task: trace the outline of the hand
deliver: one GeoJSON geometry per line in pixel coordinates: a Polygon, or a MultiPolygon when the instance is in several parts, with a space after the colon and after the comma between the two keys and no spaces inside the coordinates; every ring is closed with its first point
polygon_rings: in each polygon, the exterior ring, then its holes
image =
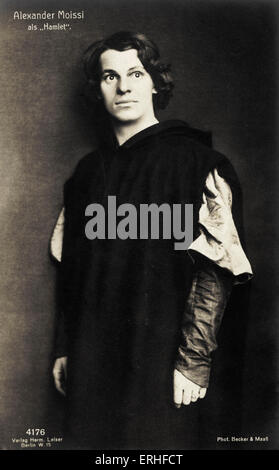
{"type": "Polygon", "coordinates": [[[202,388],[198,385],[188,379],[181,373],[176,369],[174,369],[173,387],[174,395],[174,403],[177,408],[181,408],[181,404],[188,405],[192,402],[196,402],[198,398],[204,398],[206,394],[207,388],[202,388]]]}
{"type": "Polygon", "coordinates": [[[54,364],[53,371],[53,375],[56,389],[63,395],[65,396],[66,394],[66,390],[67,370],[67,356],[63,356],[56,359],[54,364]]]}

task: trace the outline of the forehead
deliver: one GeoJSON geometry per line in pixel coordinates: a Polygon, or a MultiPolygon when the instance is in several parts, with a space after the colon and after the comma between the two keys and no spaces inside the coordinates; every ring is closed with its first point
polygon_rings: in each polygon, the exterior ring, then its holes
{"type": "Polygon", "coordinates": [[[101,54],[100,59],[100,63],[101,71],[108,69],[118,71],[122,70],[124,71],[129,69],[133,67],[139,66],[143,67],[143,65],[138,57],[138,53],[136,49],[131,49],[123,51],[118,51],[113,49],[109,49],[101,54]]]}

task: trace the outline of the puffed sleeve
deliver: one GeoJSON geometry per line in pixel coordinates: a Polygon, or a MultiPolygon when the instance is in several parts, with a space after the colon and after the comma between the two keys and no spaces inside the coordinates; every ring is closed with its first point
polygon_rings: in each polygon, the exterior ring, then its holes
{"type": "Polygon", "coordinates": [[[64,206],[60,212],[60,213],[51,237],[50,244],[50,251],[52,256],[59,262],[61,262],[62,254],[63,239],[64,227],[65,217],[64,213],[65,211],[64,206]]]}
{"type": "Polygon", "coordinates": [[[208,174],[203,195],[203,201],[199,213],[199,236],[193,241],[188,250],[188,252],[194,259],[197,252],[207,258],[218,266],[227,270],[234,275],[234,280],[235,284],[244,282],[248,280],[252,277],[252,271],[250,263],[243,249],[233,218],[231,209],[232,205],[232,193],[228,184],[218,173],[217,168],[208,174]]]}

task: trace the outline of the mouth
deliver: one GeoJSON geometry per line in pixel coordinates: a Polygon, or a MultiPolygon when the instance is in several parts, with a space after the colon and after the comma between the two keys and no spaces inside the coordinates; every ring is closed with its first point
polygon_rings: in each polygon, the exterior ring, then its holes
{"type": "Polygon", "coordinates": [[[118,101],[114,104],[119,105],[128,105],[133,103],[137,103],[137,101],[133,100],[121,100],[123,101],[118,101]]]}

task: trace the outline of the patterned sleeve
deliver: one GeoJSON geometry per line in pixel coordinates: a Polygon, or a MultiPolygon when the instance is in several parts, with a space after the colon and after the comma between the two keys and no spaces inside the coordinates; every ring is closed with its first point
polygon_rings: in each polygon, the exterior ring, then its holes
{"type": "Polygon", "coordinates": [[[193,241],[188,250],[189,254],[194,257],[196,252],[211,260],[218,266],[226,269],[232,273],[235,277],[235,283],[241,283],[250,279],[253,275],[250,263],[247,258],[242,247],[236,227],[233,218],[231,209],[232,205],[232,195],[231,190],[228,184],[218,173],[217,168],[208,174],[203,195],[203,202],[199,212],[199,236],[193,241]]]}

